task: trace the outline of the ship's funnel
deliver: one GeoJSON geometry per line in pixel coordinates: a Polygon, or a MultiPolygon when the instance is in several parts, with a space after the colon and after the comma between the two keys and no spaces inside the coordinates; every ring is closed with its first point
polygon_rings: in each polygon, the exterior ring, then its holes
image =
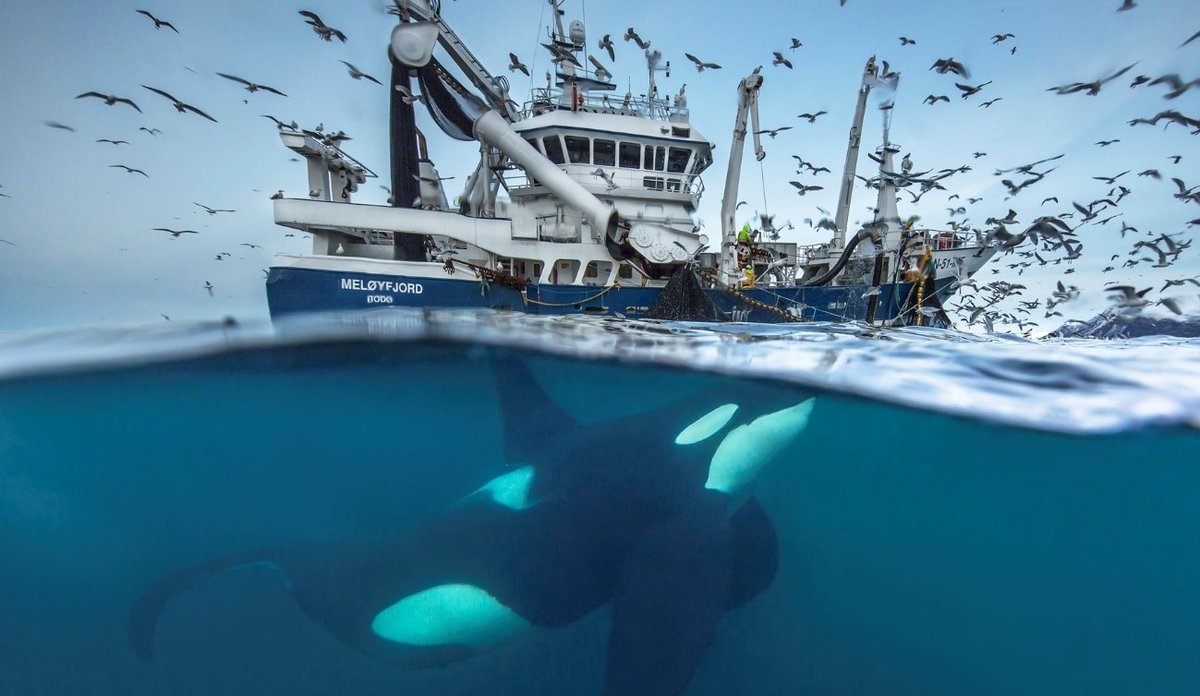
{"type": "Polygon", "coordinates": [[[409,22],[397,25],[391,35],[390,48],[392,55],[400,64],[410,67],[422,67],[428,64],[432,57],[433,49],[439,36],[439,30],[434,22],[409,22]]]}

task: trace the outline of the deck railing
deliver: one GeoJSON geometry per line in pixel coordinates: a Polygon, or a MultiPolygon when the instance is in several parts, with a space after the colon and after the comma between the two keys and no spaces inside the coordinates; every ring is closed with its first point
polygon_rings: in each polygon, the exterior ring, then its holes
{"type": "MultiPolygon", "coordinates": [[[[675,106],[665,99],[629,94],[619,97],[603,94],[594,94],[590,92],[582,92],[576,98],[573,108],[580,111],[625,115],[668,121],[688,121],[689,109],[675,106]]],[[[526,118],[557,110],[564,107],[571,108],[571,97],[564,95],[564,90],[557,88],[536,88],[532,90],[531,99],[524,104],[521,111],[521,117],[526,118]]]]}

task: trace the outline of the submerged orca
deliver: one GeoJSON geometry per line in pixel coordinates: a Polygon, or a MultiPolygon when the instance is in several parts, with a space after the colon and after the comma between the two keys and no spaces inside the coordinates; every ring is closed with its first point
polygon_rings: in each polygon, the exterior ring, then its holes
{"type": "Polygon", "coordinates": [[[240,566],[267,564],[283,573],[297,606],[344,643],[366,654],[407,667],[447,665],[535,630],[568,625],[610,602],[613,610],[603,693],[668,696],[682,692],[710,646],[722,614],[749,601],[768,587],[777,569],[777,532],[749,489],[761,468],[789,448],[805,428],[814,402],[785,400],[787,389],[738,384],[739,405],[726,390],[700,395],[663,409],[593,425],[581,425],[541,391],[524,367],[507,359],[495,363],[510,469],[449,508],[386,543],[300,544],[230,556],[176,572],[150,587],[134,605],[129,624],[130,644],[140,658],[151,661],[158,618],[170,599],[214,574],[240,566]]]}

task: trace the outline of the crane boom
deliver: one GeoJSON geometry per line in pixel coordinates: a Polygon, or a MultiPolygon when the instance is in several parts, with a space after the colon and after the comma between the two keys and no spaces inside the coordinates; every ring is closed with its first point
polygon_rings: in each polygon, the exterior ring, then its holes
{"type": "Polygon", "coordinates": [[[475,87],[481,91],[489,106],[499,112],[509,122],[515,122],[518,117],[516,106],[509,97],[507,79],[493,76],[480,61],[476,58],[453,30],[442,18],[435,5],[427,0],[406,0],[401,4],[401,19],[411,18],[434,25],[438,31],[438,41],[475,87]]]}
{"type": "Polygon", "coordinates": [[[736,209],[745,141],[747,133],[747,118],[751,119],[756,159],[760,161],[765,157],[759,133],[758,95],[764,78],[756,71],[741,81],[738,87],[738,104],[723,197],[721,218],[722,242],[719,272],[724,282],[731,283],[739,276],[736,255],[736,209]]]}
{"type": "Polygon", "coordinates": [[[840,241],[839,246],[845,247],[849,213],[861,140],[862,127],[867,99],[876,76],[875,56],[873,56],[867,61],[859,91],[854,120],[850,130],[849,142],[836,215],[837,236],[840,241]]]}

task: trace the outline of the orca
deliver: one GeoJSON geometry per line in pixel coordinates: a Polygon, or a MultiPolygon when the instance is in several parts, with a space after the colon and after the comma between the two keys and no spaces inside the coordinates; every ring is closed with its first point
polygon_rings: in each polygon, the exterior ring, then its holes
{"type": "Polygon", "coordinates": [[[153,661],[156,624],[170,599],[217,573],[248,565],[265,564],[281,572],[297,607],[349,647],[408,669],[449,665],[534,631],[569,625],[605,605],[612,609],[603,688],[604,695],[671,696],[683,692],[713,640],[723,613],[746,603],[770,586],[778,566],[777,532],[751,489],[761,468],[786,454],[795,456],[814,404],[786,387],[739,381],[653,411],[587,425],[580,423],[540,389],[529,370],[514,358],[494,360],[509,469],[448,508],[391,540],[292,544],[231,555],[174,572],[147,589],[134,604],[128,626],[130,647],[141,660],[153,661]]]}

